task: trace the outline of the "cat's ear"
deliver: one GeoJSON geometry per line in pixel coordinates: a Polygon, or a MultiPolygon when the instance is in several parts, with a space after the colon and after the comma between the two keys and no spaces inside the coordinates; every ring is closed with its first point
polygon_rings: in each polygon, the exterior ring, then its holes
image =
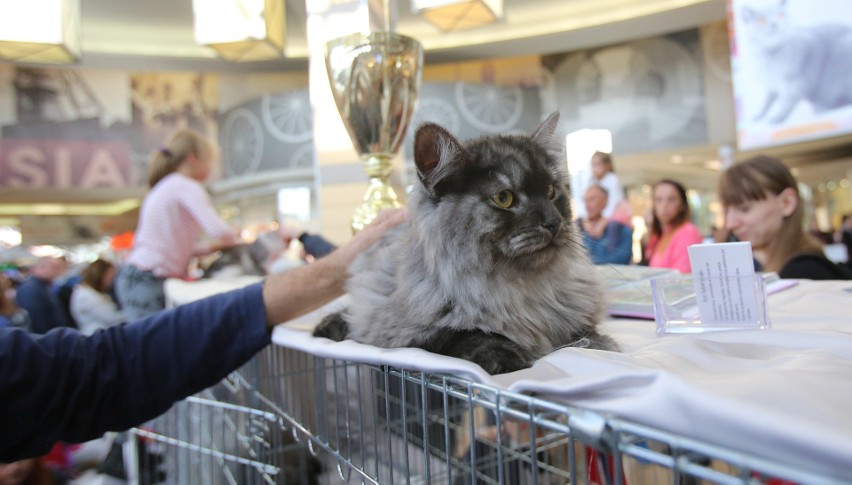
{"type": "Polygon", "coordinates": [[[550,114],[533,133],[531,136],[532,140],[543,147],[548,151],[558,155],[562,153],[563,147],[562,141],[555,136],[559,120],[559,112],[557,111],[550,114]]]}
{"type": "Polygon", "coordinates": [[[433,123],[425,123],[417,129],[414,142],[414,159],[418,174],[425,187],[430,189],[445,176],[452,161],[460,155],[463,150],[460,143],[448,132],[442,127],[433,123]]]}

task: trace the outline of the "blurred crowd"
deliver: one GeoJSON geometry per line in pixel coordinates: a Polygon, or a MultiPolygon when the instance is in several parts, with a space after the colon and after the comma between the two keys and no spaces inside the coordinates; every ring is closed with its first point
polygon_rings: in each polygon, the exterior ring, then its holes
{"type": "Polygon", "coordinates": [[[799,191],[798,183],[790,170],[781,160],[760,155],[733,165],[721,173],[717,187],[717,195],[723,210],[724,225],[705,237],[695,224],[687,195],[688,185],[673,179],[662,179],[653,184],[650,208],[644,216],[645,231],[641,236],[641,257],[636,259],[631,249],[635,231],[630,207],[626,200],[610,154],[595,152],[590,161],[592,176],[590,184],[573,189],[582,195],[583,206],[578,224],[583,243],[595,264],[637,264],[660,268],[669,268],[685,273],[692,272],[687,247],[705,242],[725,242],[746,241],[751,244],[756,271],[777,272],[783,278],[820,279],[852,279],[852,218],[849,213],[843,216],[841,225],[836,231],[821,232],[812,224],[806,229],[806,202],[799,191]]]}

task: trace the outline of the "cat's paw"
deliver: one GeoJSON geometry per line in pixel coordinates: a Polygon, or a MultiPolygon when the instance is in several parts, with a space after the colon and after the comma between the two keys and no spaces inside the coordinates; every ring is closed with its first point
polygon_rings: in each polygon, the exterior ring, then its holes
{"type": "Polygon", "coordinates": [[[620,352],[621,350],[619,344],[615,340],[608,336],[604,335],[598,334],[597,339],[593,344],[591,348],[615,352],[620,352]]]}
{"type": "Polygon", "coordinates": [[[494,351],[490,352],[488,356],[475,363],[479,364],[488,374],[493,375],[503,374],[513,372],[531,367],[533,362],[528,360],[527,356],[520,354],[509,349],[499,349],[494,351]]]}
{"type": "Polygon", "coordinates": [[[479,365],[490,375],[503,374],[516,371],[530,367],[534,361],[534,357],[520,346],[502,336],[494,335],[489,335],[476,341],[475,346],[462,353],[462,357],[479,365]]]}
{"type": "Polygon", "coordinates": [[[312,335],[315,337],[322,337],[337,341],[341,341],[345,340],[348,334],[348,324],[340,311],[326,316],[314,330],[312,335]]]}
{"type": "Polygon", "coordinates": [[[601,334],[596,331],[592,331],[581,339],[569,345],[574,347],[585,348],[596,350],[601,350],[619,352],[620,348],[616,341],[609,336],[601,334]]]}

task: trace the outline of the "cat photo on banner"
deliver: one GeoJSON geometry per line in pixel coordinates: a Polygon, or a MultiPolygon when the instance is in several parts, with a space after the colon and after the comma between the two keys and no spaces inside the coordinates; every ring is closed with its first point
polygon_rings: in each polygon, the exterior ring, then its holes
{"type": "Polygon", "coordinates": [[[820,138],[852,132],[852,46],[852,11],[847,0],[730,0],[730,26],[734,34],[731,47],[732,71],[736,105],[737,127],[740,149],[750,149],[820,138]]]}

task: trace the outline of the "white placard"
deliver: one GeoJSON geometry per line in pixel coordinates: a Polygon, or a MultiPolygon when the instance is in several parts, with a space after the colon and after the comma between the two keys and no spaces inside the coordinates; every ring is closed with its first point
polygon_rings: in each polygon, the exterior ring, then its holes
{"type": "Polygon", "coordinates": [[[758,314],[757,310],[758,300],[755,290],[754,279],[754,261],[750,242],[734,242],[730,243],[716,243],[691,245],[688,249],[692,269],[700,319],[703,325],[722,324],[753,323],[758,314]]]}

